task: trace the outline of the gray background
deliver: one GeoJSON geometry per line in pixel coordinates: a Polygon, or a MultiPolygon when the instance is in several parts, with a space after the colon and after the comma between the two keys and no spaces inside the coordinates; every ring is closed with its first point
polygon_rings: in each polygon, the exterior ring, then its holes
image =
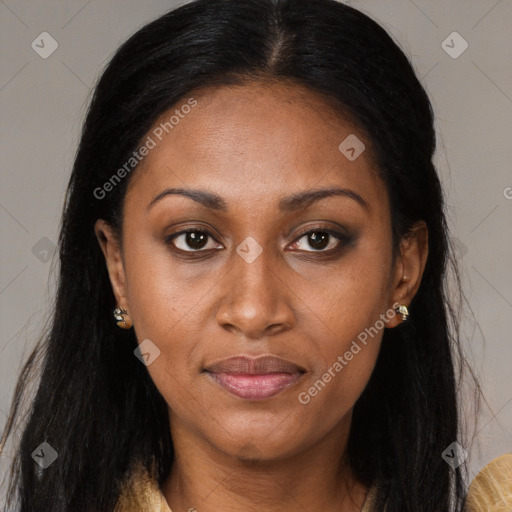
{"type": "MultiPolygon", "coordinates": [[[[447,194],[449,224],[455,236],[464,288],[474,315],[466,313],[463,327],[464,347],[483,386],[486,400],[478,417],[475,442],[469,447],[471,476],[495,457],[512,449],[512,345],[510,341],[512,310],[512,226],[512,138],[512,0],[362,0],[347,2],[378,20],[395,38],[412,61],[431,99],[436,116],[438,139],[436,162],[447,194]],[[455,31],[469,44],[467,50],[455,59],[442,48],[447,45],[459,53],[463,41],[447,37],[455,31]]],[[[138,28],[178,4],[172,1],[98,0],[69,1],[0,0],[1,68],[0,76],[1,152],[0,232],[3,250],[0,280],[1,325],[0,352],[0,428],[5,422],[20,366],[34,345],[49,314],[56,281],[57,253],[53,254],[66,187],[85,110],[96,78],[119,45],[138,28]],[[59,43],[56,51],[44,60],[30,45],[46,31],[59,43]]],[[[471,421],[474,414],[468,404],[463,413],[471,421]]],[[[9,450],[1,462],[2,474],[8,462],[9,450]]],[[[46,38],[45,51],[51,46],[46,38]]]]}

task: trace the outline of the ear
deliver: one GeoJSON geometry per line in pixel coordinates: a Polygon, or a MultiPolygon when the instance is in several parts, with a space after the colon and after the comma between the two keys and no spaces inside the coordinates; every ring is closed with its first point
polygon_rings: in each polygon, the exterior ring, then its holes
{"type": "Polygon", "coordinates": [[[121,250],[118,238],[112,226],[106,221],[102,219],[98,219],[95,224],[94,230],[102,251],[105,257],[108,272],[113,291],[116,299],[117,305],[129,311],[126,293],[126,282],[123,261],[121,255],[121,250]]]}
{"type": "MultiPolygon", "coordinates": [[[[395,262],[391,294],[392,303],[404,304],[408,308],[419,288],[425,267],[428,255],[428,229],[425,221],[418,221],[411,228],[409,232],[400,242],[400,250],[395,262]]],[[[400,315],[394,315],[385,326],[390,327],[394,327],[400,324],[402,320],[400,315]]]]}

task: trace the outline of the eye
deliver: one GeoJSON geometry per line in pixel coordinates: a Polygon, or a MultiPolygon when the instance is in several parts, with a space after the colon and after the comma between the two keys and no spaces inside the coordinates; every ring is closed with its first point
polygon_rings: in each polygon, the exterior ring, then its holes
{"type": "Polygon", "coordinates": [[[207,247],[208,243],[208,239],[215,241],[209,232],[197,229],[189,229],[172,235],[166,238],[166,242],[171,244],[178,249],[185,252],[199,252],[219,248],[214,246],[207,247]]]}
{"type": "Polygon", "coordinates": [[[335,252],[350,243],[351,239],[343,233],[332,230],[328,228],[318,228],[302,233],[300,237],[290,246],[294,249],[303,250],[307,252],[335,252]],[[308,246],[314,250],[308,250],[308,246]]]}

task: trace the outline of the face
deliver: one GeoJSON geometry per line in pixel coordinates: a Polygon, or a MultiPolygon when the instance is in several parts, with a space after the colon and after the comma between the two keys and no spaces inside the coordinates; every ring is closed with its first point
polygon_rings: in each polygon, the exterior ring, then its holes
{"type": "Polygon", "coordinates": [[[95,229],[106,236],[102,244],[117,302],[129,312],[139,343],[148,340],[161,352],[146,368],[170,408],[171,432],[187,430],[227,454],[239,454],[252,445],[253,457],[272,459],[288,456],[308,448],[349,422],[352,408],[368,382],[378,354],[385,322],[390,329],[400,322],[391,308],[396,301],[408,304],[417,288],[426,256],[421,244],[410,242],[396,259],[392,259],[391,216],[384,184],[377,175],[364,134],[331,109],[322,97],[295,85],[254,83],[236,87],[220,87],[194,92],[194,108],[182,108],[188,97],[162,116],[148,134],[156,143],[131,177],[124,204],[122,249],[107,224],[99,220],[95,229]],[[351,150],[340,151],[339,146],[349,136],[358,138],[367,147],[355,160],[351,150]],[[178,109],[180,115],[167,133],[161,127],[178,109]]]}

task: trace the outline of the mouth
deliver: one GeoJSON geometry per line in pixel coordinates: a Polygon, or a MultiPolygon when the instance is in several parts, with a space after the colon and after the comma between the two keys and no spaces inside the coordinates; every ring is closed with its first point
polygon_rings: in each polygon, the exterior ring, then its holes
{"type": "Polygon", "coordinates": [[[274,356],[267,355],[254,358],[243,356],[238,356],[225,359],[206,367],[204,371],[217,384],[231,394],[246,400],[265,400],[273,397],[297,383],[306,372],[304,368],[284,359],[274,356]]]}

